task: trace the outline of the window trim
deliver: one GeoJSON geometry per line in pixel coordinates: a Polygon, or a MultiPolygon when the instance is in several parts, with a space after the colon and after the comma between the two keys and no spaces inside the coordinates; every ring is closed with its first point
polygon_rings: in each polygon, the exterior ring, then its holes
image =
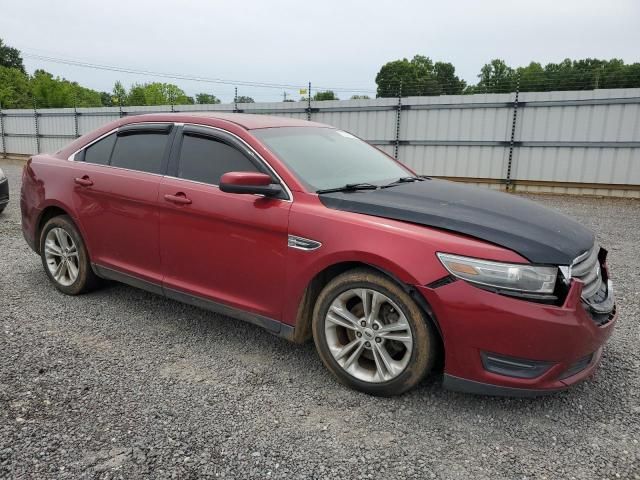
{"type": "MultiPolygon", "coordinates": [[[[189,122],[135,122],[117,127],[112,129],[79,148],[67,157],[67,161],[76,161],[76,155],[102,139],[115,132],[117,133],[120,128],[130,125],[141,125],[159,123],[173,125],[172,131],[166,135],[172,137],[169,158],[164,170],[168,170],[174,155],[178,155],[181,145],[183,132],[181,127],[186,125],[191,126],[200,127],[222,133],[230,136],[239,142],[247,149],[254,154],[257,160],[262,163],[277,180],[283,188],[287,198],[278,199],[280,200],[293,203],[293,195],[291,190],[287,184],[269,162],[248,143],[243,139],[234,133],[218,127],[189,122]],[[180,138],[179,141],[175,141],[179,134],[180,138]]],[[[193,183],[219,188],[220,186],[177,177],[167,173],[159,174],[108,165],[96,164],[91,164],[96,166],[128,171],[170,178],[193,183]]]]}
{"type": "Polygon", "coordinates": [[[127,131],[123,132],[123,136],[159,132],[162,128],[152,128],[156,125],[161,126],[165,126],[167,138],[167,143],[162,161],[161,173],[157,173],[116,166],[111,165],[111,157],[115,148],[114,144],[109,160],[109,164],[100,164],[88,163],[91,165],[108,168],[164,177],[168,168],[170,158],[173,147],[177,129],[177,124],[174,122],[137,122],[129,124],[122,125],[111,130],[96,138],[71,154],[66,160],[80,163],[84,161],[84,157],[87,149],[114,133],[118,138],[120,130],[128,126],[135,127],[139,126],[139,128],[131,128],[127,131]]]}
{"type": "MultiPolygon", "coordinates": [[[[176,125],[181,127],[186,126],[190,126],[199,127],[205,129],[213,130],[210,136],[214,139],[223,137],[225,135],[229,136],[237,141],[254,155],[257,162],[264,166],[269,173],[274,177],[283,188],[286,198],[278,198],[280,201],[293,202],[293,194],[289,187],[279,174],[275,170],[254,148],[243,139],[237,135],[227,130],[218,127],[186,122],[188,123],[176,123],[176,125]]],[[[179,155],[181,151],[183,137],[185,132],[181,129],[176,135],[180,135],[179,140],[174,141],[174,149],[170,163],[175,160],[176,166],[179,161],[179,155]]],[[[219,190],[219,185],[179,177],[166,173],[165,177],[206,186],[213,187],[219,190]]],[[[256,195],[261,197],[264,195],[256,195]]],[[[231,145],[234,148],[238,148],[231,145]]]]}
{"type": "MultiPolygon", "coordinates": [[[[89,163],[93,165],[110,166],[111,158],[114,149],[117,142],[117,136],[118,138],[117,129],[108,134],[101,136],[100,139],[96,139],[95,141],[88,145],[78,152],[78,162],[89,163]],[[111,148],[109,155],[108,162],[110,163],[104,164],[94,163],[90,162],[86,162],[86,153],[88,149],[100,141],[101,141],[112,135],[115,135],[115,140],[111,148]]],[[[75,153],[74,156],[75,159],[75,153]]]]}
{"type": "Polygon", "coordinates": [[[127,124],[118,128],[116,133],[117,137],[116,142],[113,147],[109,161],[108,167],[123,170],[152,175],[165,176],[167,172],[175,140],[176,132],[177,128],[174,122],[140,122],[142,123],[127,124]],[[167,139],[162,158],[159,173],[150,172],[143,170],[131,168],[114,166],[112,164],[113,154],[120,137],[129,137],[137,135],[143,135],[145,134],[155,134],[166,135],[167,139]],[[123,127],[131,127],[123,131],[123,127]],[[119,134],[122,131],[122,135],[119,134]]]}

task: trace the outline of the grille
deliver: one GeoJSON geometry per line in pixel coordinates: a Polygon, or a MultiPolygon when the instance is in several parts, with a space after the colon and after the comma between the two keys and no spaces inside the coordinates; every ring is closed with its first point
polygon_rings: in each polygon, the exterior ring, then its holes
{"type": "MultiPolygon", "coordinates": [[[[582,294],[583,300],[592,300],[594,296],[604,293],[606,298],[606,286],[603,281],[601,267],[598,256],[600,248],[597,242],[591,249],[575,259],[571,269],[571,273],[572,277],[581,281],[584,283],[582,294]]],[[[595,300],[599,303],[604,299],[598,299],[595,300]]]]}

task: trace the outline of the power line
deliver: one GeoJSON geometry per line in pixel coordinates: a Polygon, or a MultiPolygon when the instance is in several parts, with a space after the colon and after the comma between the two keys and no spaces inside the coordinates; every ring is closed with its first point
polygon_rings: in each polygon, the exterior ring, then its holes
{"type": "MultiPolygon", "coordinates": [[[[93,69],[181,80],[216,84],[223,85],[286,90],[297,90],[304,89],[308,85],[302,84],[293,84],[262,82],[216,78],[193,75],[162,72],[103,64],[34,53],[26,53],[21,54],[25,57],[43,61],[93,69]]],[[[592,71],[579,71],[575,72],[532,72],[520,75],[521,89],[541,88],[561,82],[564,91],[568,88],[579,89],[593,89],[596,73],[592,71]]],[[[421,80],[403,81],[402,86],[403,94],[410,95],[416,90],[424,89],[428,87],[439,88],[443,90],[453,87],[462,89],[463,81],[439,81],[434,78],[421,80]]],[[[315,86],[314,91],[331,90],[337,93],[368,94],[376,95],[378,91],[397,89],[400,84],[400,80],[391,79],[377,84],[377,91],[369,88],[358,88],[315,86]]],[[[608,86],[621,85],[630,80],[638,82],[637,74],[624,74],[620,72],[605,72],[598,71],[598,84],[608,86]]],[[[502,93],[509,93],[509,86],[519,74],[514,72],[513,77],[506,79],[495,79],[490,84],[482,85],[468,85],[477,89],[477,93],[489,93],[496,90],[508,90],[502,93]]]]}
{"type": "MultiPolygon", "coordinates": [[[[162,72],[131,68],[111,65],[99,64],[83,61],[29,53],[22,53],[24,57],[30,58],[43,61],[87,68],[149,76],[182,80],[237,86],[244,86],[261,88],[288,89],[294,89],[298,90],[306,87],[305,83],[295,84],[260,82],[214,78],[192,75],[162,72]]],[[[314,89],[319,90],[330,90],[344,92],[366,92],[375,93],[375,90],[341,87],[325,87],[321,86],[314,89]]]]}

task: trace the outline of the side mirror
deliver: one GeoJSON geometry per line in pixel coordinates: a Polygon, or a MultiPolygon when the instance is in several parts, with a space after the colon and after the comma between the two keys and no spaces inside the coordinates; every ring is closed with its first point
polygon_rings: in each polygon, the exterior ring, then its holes
{"type": "Polygon", "coordinates": [[[264,173],[252,172],[229,172],[222,175],[219,185],[220,190],[227,193],[250,194],[258,194],[271,197],[281,195],[282,189],[279,184],[273,184],[270,176],[264,173]]]}

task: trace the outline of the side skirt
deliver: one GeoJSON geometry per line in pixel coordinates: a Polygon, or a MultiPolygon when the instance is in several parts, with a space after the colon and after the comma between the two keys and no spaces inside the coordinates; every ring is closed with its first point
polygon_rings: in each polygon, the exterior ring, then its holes
{"type": "Polygon", "coordinates": [[[92,267],[97,276],[102,278],[116,281],[160,295],[164,296],[170,299],[211,311],[216,313],[241,320],[261,327],[271,333],[286,339],[293,339],[296,328],[265,316],[249,312],[207,299],[184,292],[164,287],[162,285],[147,281],[131,275],[123,273],[113,269],[92,263],[92,267]]]}

